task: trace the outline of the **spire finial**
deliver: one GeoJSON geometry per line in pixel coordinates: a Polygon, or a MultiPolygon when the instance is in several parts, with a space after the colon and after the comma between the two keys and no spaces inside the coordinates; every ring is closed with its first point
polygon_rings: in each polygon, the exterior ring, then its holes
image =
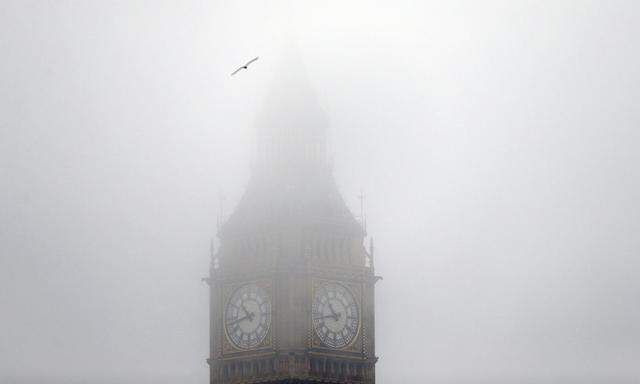
{"type": "Polygon", "coordinates": [[[360,218],[364,233],[366,234],[366,216],[364,210],[364,205],[365,195],[362,189],[362,187],[360,193],[357,197],[359,199],[360,203],[360,218]]]}
{"type": "Polygon", "coordinates": [[[373,237],[370,237],[369,242],[369,246],[370,262],[370,266],[371,270],[374,270],[374,242],[373,237]]]}

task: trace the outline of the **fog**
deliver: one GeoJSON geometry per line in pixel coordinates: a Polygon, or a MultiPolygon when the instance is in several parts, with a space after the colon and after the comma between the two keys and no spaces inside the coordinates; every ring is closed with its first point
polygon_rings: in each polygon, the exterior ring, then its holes
{"type": "Polygon", "coordinates": [[[376,272],[385,279],[376,285],[377,380],[382,383],[622,383],[640,381],[640,202],[640,108],[640,4],[631,1],[271,2],[134,2],[3,1],[0,11],[0,383],[202,383],[208,381],[208,302],[206,285],[199,279],[207,274],[209,241],[243,194],[255,159],[258,114],[278,83],[273,74],[290,65],[283,53],[292,45],[328,122],[328,152],[338,186],[353,212],[359,214],[359,194],[363,191],[368,233],[376,241],[376,272]],[[233,78],[230,72],[255,55],[261,58],[233,78]]]}

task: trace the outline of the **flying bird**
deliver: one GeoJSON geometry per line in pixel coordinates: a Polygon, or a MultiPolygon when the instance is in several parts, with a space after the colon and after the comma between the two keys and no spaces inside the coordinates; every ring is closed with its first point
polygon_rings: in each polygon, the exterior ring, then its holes
{"type": "Polygon", "coordinates": [[[232,77],[234,75],[243,69],[248,69],[248,66],[252,63],[258,60],[259,58],[260,57],[255,57],[255,58],[249,61],[244,65],[240,67],[231,74],[232,77]]]}

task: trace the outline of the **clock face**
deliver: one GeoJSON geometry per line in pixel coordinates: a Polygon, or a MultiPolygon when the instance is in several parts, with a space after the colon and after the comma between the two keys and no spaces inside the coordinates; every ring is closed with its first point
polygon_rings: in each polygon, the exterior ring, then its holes
{"type": "Polygon", "coordinates": [[[243,349],[250,349],[255,347],[261,343],[267,335],[271,321],[271,304],[267,292],[260,287],[254,284],[246,284],[237,289],[230,298],[225,309],[224,323],[226,332],[229,340],[237,347],[243,349]]]}
{"type": "Polygon", "coordinates": [[[345,287],[336,283],[325,283],[316,290],[312,306],[312,318],[315,331],[317,335],[324,344],[332,348],[342,348],[350,344],[355,338],[358,332],[360,324],[360,316],[357,303],[352,293],[345,287]]]}

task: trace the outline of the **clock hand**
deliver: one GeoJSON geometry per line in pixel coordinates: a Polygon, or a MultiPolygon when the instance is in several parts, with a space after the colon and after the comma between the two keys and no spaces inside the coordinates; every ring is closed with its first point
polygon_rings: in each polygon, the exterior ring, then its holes
{"type": "Polygon", "coordinates": [[[328,303],[329,308],[332,313],[332,317],[333,317],[335,321],[338,321],[340,317],[341,314],[340,313],[336,313],[332,306],[330,300],[328,303]]]}
{"type": "Polygon", "coordinates": [[[245,308],[244,303],[241,303],[241,306],[246,315],[245,317],[247,317],[251,320],[249,321],[253,321],[253,319],[255,315],[253,312],[250,312],[245,308]]]}
{"type": "Polygon", "coordinates": [[[228,323],[226,324],[229,326],[240,322],[246,319],[250,319],[251,322],[252,317],[247,314],[247,315],[241,318],[235,320],[228,323]]]}

